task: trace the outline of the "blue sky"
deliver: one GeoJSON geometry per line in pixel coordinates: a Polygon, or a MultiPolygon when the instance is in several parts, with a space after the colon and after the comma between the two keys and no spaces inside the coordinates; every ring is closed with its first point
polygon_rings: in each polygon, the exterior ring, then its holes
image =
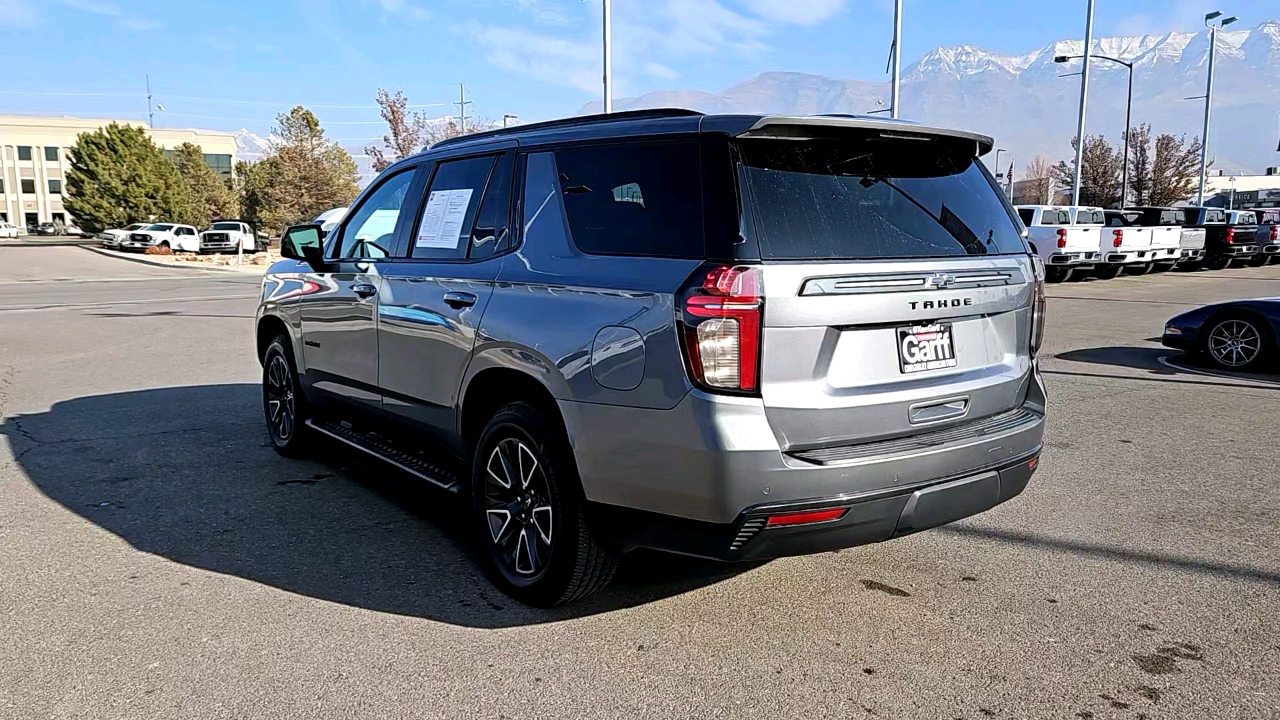
{"type": "MultiPolygon", "coordinates": [[[[141,118],[145,116],[144,77],[150,74],[153,93],[167,111],[157,114],[157,126],[268,130],[274,114],[298,102],[315,108],[331,137],[357,147],[383,131],[371,102],[378,87],[401,90],[431,115],[455,114],[459,82],[466,82],[470,113],[497,120],[509,112],[529,121],[571,114],[599,95],[600,1],[593,0],[0,0],[0,57],[9,70],[0,84],[0,112],[141,118]]],[[[870,80],[883,79],[891,30],[892,0],[614,0],[616,97],[662,88],[719,90],[765,70],[794,70],[870,80]]],[[[904,66],[936,46],[968,44],[999,52],[1021,53],[1055,40],[1083,36],[1084,0],[1028,3],[1024,0],[907,0],[904,15],[904,66]]],[[[1242,28],[1280,15],[1276,0],[1098,0],[1096,29],[1099,36],[1200,29],[1203,12],[1215,8],[1240,16],[1242,28]]]]}

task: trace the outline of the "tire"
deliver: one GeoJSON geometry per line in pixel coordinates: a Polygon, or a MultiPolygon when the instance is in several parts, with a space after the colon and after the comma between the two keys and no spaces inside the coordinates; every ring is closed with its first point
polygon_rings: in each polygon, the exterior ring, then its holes
{"type": "Polygon", "coordinates": [[[1073,268],[1051,267],[1045,267],[1045,281],[1049,283],[1058,283],[1065,282],[1070,279],[1073,273],[1073,268]]]}
{"type": "Polygon", "coordinates": [[[1131,275],[1139,276],[1147,274],[1153,269],[1153,263],[1144,263],[1146,264],[1131,265],[1124,268],[1124,272],[1131,275]]]}
{"type": "Polygon", "coordinates": [[[1230,259],[1225,257],[1215,257],[1205,261],[1204,266],[1206,269],[1214,271],[1219,271],[1227,268],[1230,264],[1230,259]]]}
{"type": "Polygon", "coordinates": [[[1095,267],[1095,276],[1100,279],[1105,280],[1115,279],[1123,270],[1125,266],[1118,264],[1106,264],[1095,267]]]}
{"type": "Polygon", "coordinates": [[[1250,259],[1247,264],[1251,267],[1260,267],[1268,264],[1269,257],[1260,252],[1251,258],[1250,259]]]}
{"type": "Polygon", "coordinates": [[[304,423],[311,415],[311,409],[302,390],[288,338],[281,334],[270,343],[263,359],[263,406],[269,434],[276,451],[286,457],[299,457],[305,455],[310,448],[313,433],[304,423]]]}
{"type": "Polygon", "coordinates": [[[520,602],[537,607],[551,607],[590,595],[607,585],[616,570],[621,551],[610,541],[599,535],[589,521],[569,442],[556,422],[529,402],[514,402],[502,408],[488,422],[477,445],[473,464],[471,488],[474,520],[489,574],[504,593],[520,602]]]}
{"type": "Polygon", "coordinates": [[[1246,371],[1258,368],[1272,355],[1275,349],[1274,340],[1266,323],[1255,316],[1237,313],[1232,313],[1215,318],[1205,325],[1208,331],[1203,333],[1203,354],[1215,367],[1232,371],[1246,371]]]}

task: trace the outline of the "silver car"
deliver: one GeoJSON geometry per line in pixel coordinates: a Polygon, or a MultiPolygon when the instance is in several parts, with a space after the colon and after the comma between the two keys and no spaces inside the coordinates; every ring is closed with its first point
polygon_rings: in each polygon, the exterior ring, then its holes
{"type": "Polygon", "coordinates": [[[288,228],[281,241],[284,258],[266,274],[256,326],[267,424],[277,450],[291,456],[319,444],[347,444],[469,499],[476,533],[495,583],[522,602],[545,607],[584,596],[607,584],[623,551],[641,546],[730,561],[758,560],[884,541],[974,515],[1020,494],[1036,467],[1042,443],[1046,398],[1036,359],[1044,324],[1043,267],[1023,237],[1023,226],[978,158],[993,146],[986,136],[865,117],[714,116],[669,110],[630,112],[527,125],[445,141],[382,172],[330,233],[315,223],[288,228]]]}

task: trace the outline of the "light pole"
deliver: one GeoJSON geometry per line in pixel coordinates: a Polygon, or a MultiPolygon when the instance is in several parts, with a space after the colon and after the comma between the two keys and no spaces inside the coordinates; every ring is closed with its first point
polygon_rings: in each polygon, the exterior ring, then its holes
{"type": "Polygon", "coordinates": [[[1203,206],[1206,179],[1208,138],[1210,126],[1212,96],[1216,50],[1216,32],[1237,20],[1235,16],[1224,18],[1215,26],[1212,21],[1222,16],[1221,11],[1215,11],[1205,15],[1205,23],[1209,30],[1210,49],[1208,66],[1203,129],[1201,139],[1200,178],[1197,194],[1197,206],[1203,206]]]}
{"type": "Polygon", "coordinates": [[[900,55],[902,12],[903,0],[895,0],[892,61],[891,96],[891,118],[897,119],[899,115],[900,77],[900,55]]]}
{"type": "Polygon", "coordinates": [[[1087,97],[1090,72],[1090,63],[1095,0],[1088,0],[1084,45],[1082,58],[1083,62],[1077,136],[1077,147],[1075,168],[1073,182],[1073,193],[1072,202],[1075,206],[1080,204],[1080,197],[1087,97]]]}
{"type": "MultiPolygon", "coordinates": [[[[1099,55],[1092,55],[1091,58],[1105,60],[1125,66],[1128,71],[1128,88],[1126,110],[1126,129],[1124,133],[1123,161],[1122,172],[1122,190],[1120,203],[1122,210],[1127,203],[1128,176],[1129,162],[1129,138],[1132,127],[1131,118],[1133,82],[1133,63],[1115,58],[1099,55]]],[[[1064,63],[1074,59],[1079,59],[1084,56],[1067,56],[1055,56],[1054,63],[1064,63]]]]}
{"type": "Polygon", "coordinates": [[[1229,177],[1229,184],[1230,188],[1229,193],[1229,205],[1228,210],[1234,210],[1234,197],[1236,178],[1234,175],[1229,177]]]}
{"type": "Polygon", "coordinates": [[[518,120],[518,116],[511,114],[504,114],[502,120],[503,124],[503,128],[508,128],[508,120],[518,120]]]}
{"type": "Polygon", "coordinates": [[[606,114],[612,112],[612,95],[611,88],[612,84],[611,71],[611,0],[603,0],[603,107],[606,114]]]}
{"type": "Polygon", "coordinates": [[[997,148],[994,162],[995,168],[995,176],[998,182],[1004,177],[1000,169],[1001,168],[1000,161],[1000,154],[1007,151],[1005,148],[997,148]]]}

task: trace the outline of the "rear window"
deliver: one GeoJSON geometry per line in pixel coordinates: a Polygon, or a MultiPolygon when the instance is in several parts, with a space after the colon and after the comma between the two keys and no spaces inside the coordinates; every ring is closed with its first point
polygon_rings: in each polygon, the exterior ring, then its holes
{"type": "Polygon", "coordinates": [[[227,231],[238,231],[242,228],[239,223],[214,223],[211,227],[212,230],[227,231]]]}
{"type": "Polygon", "coordinates": [[[1256,216],[1252,213],[1236,213],[1234,221],[1230,224],[1237,225],[1253,225],[1257,224],[1256,216]]]}
{"type": "Polygon", "coordinates": [[[1183,224],[1184,213],[1172,211],[1161,211],[1159,217],[1159,224],[1163,226],[1175,226],[1183,224]]]}
{"type": "Polygon", "coordinates": [[[1255,211],[1257,218],[1257,222],[1260,224],[1275,224],[1280,223],[1280,211],[1268,211],[1264,212],[1260,211],[1255,211]]]}
{"type": "Polygon", "coordinates": [[[574,244],[583,252],[593,254],[677,258],[702,258],[704,254],[701,171],[698,143],[691,141],[659,141],[561,149],[554,152],[560,183],[560,189],[574,244]]]}
{"type": "Polygon", "coordinates": [[[165,224],[155,224],[148,227],[147,230],[162,231],[167,231],[173,228],[173,225],[165,224]]]}
{"type": "Polygon", "coordinates": [[[1220,210],[1207,210],[1205,213],[1205,223],[1224,223],[1226,219],[1225,213],[1220,210]]]}
{"type": "Polygon", "coordinates": [[[1034,214],[1034,210],[1028,209],[1019,209],[1018,212],[1020,218],[1024,225],[1029,226],[1033,224],[1034,214]]]}
{"type": "Polygon", "coordinates": [[[1075,224],[1080,225],[1100,225],[1104,224],[1104,212],[1097,210],[1078,210],[1076,213],[1076,220],[1075,224]]]}
{"type": "Polygon", "coordinates": [[[751,209],[754,231],[763,259],[850,259],[936,257],[1027,252],[1018,229],[989,176],[972,155],[973,145],[938,139],[924,141],[883,138],[877,133],[854,138],[797,140],[765,138],[738,140],[744,205],[751,209]]]}

